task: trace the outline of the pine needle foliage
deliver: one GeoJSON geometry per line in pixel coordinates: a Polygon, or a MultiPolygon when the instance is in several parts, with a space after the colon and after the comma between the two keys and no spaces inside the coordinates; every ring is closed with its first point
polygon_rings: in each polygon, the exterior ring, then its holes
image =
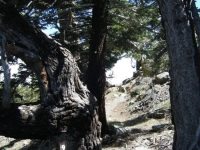
{"type": "MultiPolygon", "coordinates": [[[[105,56],[105,66],[107,70],[113,67],[116,62],[123,57],[130,57],[135,59],[140,63],[143,70],[149,70],[155,74],[165,71],[168,71],[168,59],[167,52],[157,59],[154,58],[165,48],[165,37],[162,26],[158,6],[155,0],[110,0],[108,6],[109,14],[107,30],[108,28],[107,39],[107,50],[105,56]]],[[[36,27],[45,30],[55,29],[51,35],[52,37],[70,50],[73,54],[77,62],[82,73],[81,77],[84,81],[84,75],[86,72],[88,64],[89,46],[91,28],[92,10],[93,4],[91,0],[84,0],[56,1],[52,0],[32,1],[27,1],[23,0],[18,2],[16,7],[21,13],[27,19],[36,27]]],[[[34,75],[26,66],[22,66],[23,69],[19,69],[19,71],[12,80],[13,94],[13,101],[22,102],[39,100],[39,92],[37,86],[37,81],[34,76],[34,75]],[[30,97],[24,95],[31,95],[31,94],[36,96],[29,96],[32,98],[25,99],[22,97],[30,97]],[[25,80],[29,77],[29,81],[25,80]]],[[[9,62],[15,62],[18,60],[12,59],[14,60],[9,62]]],[[[2,89],[3,83],[2,81],[1,86],[0,90],[2,89]]]]}

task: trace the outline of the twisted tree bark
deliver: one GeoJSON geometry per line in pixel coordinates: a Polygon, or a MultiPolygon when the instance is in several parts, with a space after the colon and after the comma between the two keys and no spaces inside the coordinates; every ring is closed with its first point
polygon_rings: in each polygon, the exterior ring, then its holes
{"type": "Polygon", "coordinates": [[[4,2],[0,1],[0,33],[6,37],[7,41],[5,48],[8,54],[13,55],[23,60],[35,73],[39,82],[40,87],[40,96],[41,98],[38,104],[33,105],[33,104],[26,105],[12,104],[10,109],[5,111],[0,108],[0,134],[7,136],[19,138],[46,138],[55,136],[58,141],[64,142],[64,146],[69,150],[78,149],[101,149],[101,124],[98,118],[98,111],[97,102],[93,95],[84,87],[79,79],[79,70],[74,59],[69,51],[61,46],[60,44],[49,38],[39,30],[33,27],[12,7],[7,6],[4,2]]]}

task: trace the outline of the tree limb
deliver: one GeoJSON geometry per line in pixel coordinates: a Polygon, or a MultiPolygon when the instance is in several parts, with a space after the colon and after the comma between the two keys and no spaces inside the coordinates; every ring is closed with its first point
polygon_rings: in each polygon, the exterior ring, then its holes
{"type": "Polygon", "coordinates": [[[154,58],[154,62],[155,62],[161,57],[163,57],[161,56],[167,52],[167,47],[163,48],[154,58]]]}

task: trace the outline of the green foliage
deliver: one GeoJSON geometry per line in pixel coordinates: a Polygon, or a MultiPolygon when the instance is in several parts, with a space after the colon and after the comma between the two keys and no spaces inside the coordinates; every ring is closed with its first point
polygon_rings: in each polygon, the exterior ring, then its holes
{"type": "Polygon", "coordinates": [[[143,95],[147,92],[145,90],[138,88],[135,89],[130,93],[131,97],[134,97],[138,95],[143,95]]]}
{"type": "Polygon", "coordinates": [[[18,86],[15,93],[14,93],[13,97],[13,101],[17,103],[23,103],[36,102],[38,101],[40,97],[39,94],[39,88],[34,88],[28,85],[25,86],[23,85],[19,86],[18,86]]]}
{"type": "Polygon", "coordinates": [[[130,93],[131,95],[131,97],[133,97],[140,94],[140,89],[136,89],[134,90],[130,93]]]}
{"type": "MultiPolygon", "coordinates": [[[[105,56],[105,61],[106,69],[110,69],[122,56],[132,57],[140,61],[145,54],[147,59],[152,59],[165,47],[165,43],[158,6],[156,2],[151,0],[128,0],[130,1],[124,0],[110,0],[108,7],[109,11],[107,43],[107,52],[105,56]]],[[[78,62],[77,62],[82,72],[83,72],[87,69],[89,41],[90,41],[91,21],[92,16],[91,10],[92,6],[87,4],[92,4],[92,0],[62,1],[42,0],[44,1],[35,1],[28,5],[26,1],[20,1],[17,8],[36,26],[43,29],[49,26],[57,29],[59,31],[52,34],[53,38],[57,40],[70,50],[73,54],[78,53],[80,54],[80,58],[78,62]],[[62,42],[62,33],[65,29],[65,40],[69,43],[67,44],[62,42]],[[73,14],[72,19],[71,25],[67,26],[65,25],[69,22],[71,13],[73,14]]],[[[157,72],[161,72],[163,68],[167,64],[168,60],[164,59],[167,61],[156,61],[158,62],[151,61],[151,66],[156,68],[157,72]]]]}
{"type": "MultiPolygon", "coordinates": [[[[107,51],[105,57],[105,61],[106,69],[111,69],[114,65],[122,56],[135,58],[137,60],[142,62],[143,71],[149,75],[152,73],[159,73],[163,71],[168,71],[168,60],[167,53],[155,62],[154,59],[157,54],[166,46],[163,29],[161,24],[161,20],[157,3],[151,0],[119,0],[110,0],[108,6],[109,12],[107,42],[107,51]]],[[[38,28],[43,29],[50,27],[58,30],[51,36],[56,40],[63,44],[67,48],[75,55],[79,53],[80,58],[77,62],[82,72],[85,73],[88,65],[90,33],[91,29],[92,9],[91,0],[61,1],[46,0],[38,1],[27,1],[23,0],[18,2],[17,9],[34,25],[38,28]],[[62,36],[64,30],[65,32],[65,38],[62,36]],[[69,25],[66,24],[72,19],[69,25]],[[64,42],[65,39],[68,42],[64,42]]],[[[25,80],[29,77],[34,78],[32,72],[23,64],[19,64],[21,65],[18,73],[14,77],[11,82],[13,89],[13,101],[35,101],[31,98],[24,99],[24,97],[35,94],[35,100],[39,98],[39,92],[36,81],[25,80]]],[[[9,62],[13,63],[17,62],[16,58],[10,57],[9,62]]],[[[2,90],[3,82],[0,85],[2,90]]]]}
{"type": "MultiPolygon", "coordinates": [[[[16,103],[24,103],[35,102],[39,100],[40,99],[40,95],[38,86],[38,82],[34,74],[33,73],[23,62],[19,61],[18,66],[19,66],[18,71],[18,73],[14,74],[13,75],[11,79],[11,88],[12,98],[12,102],[16,103]]],[[[0,85],[0,101],[1,101],[3,94],[3,90],[4,82],[1,78],[0,85]]],[[[3,72],[3,70],[2,69],[0,76],[2,76],[3,72]]],[[[17,61],[13,64],[17,64],[18,59],[17,61]]]]}
{"type": "Polygon", "coordinates": [[[15,77],[11,79],[12,91],[12,97],[14,102],[24,103],[31,102],[35,102],[39,100],[39,93],[38,82],[34,74],[23,62],[19,63],[18,73],[13,75],[15,77]]]}
{"type": "Polygon", "coordinates": [[[148,61],[148,70],[150,67],[152,71],[161,72],[169,69],[163,68],[168,66],[168,60],[165,56],[159,59],[159,61],[154,61],[155,56],[165,47],[164,33],[161,24],[159,11],[157,3],[150,1],[120,1],[111,0],[110,19],[108,30],[108,41],[111,40],[109,44],[108,49],[112,49],[112,52],[118,52],[118,54],[125,53],[127,57],[132,57],[139,61],[148,61]],[[163,60],[164,57],[164,62],[163,60]]]}

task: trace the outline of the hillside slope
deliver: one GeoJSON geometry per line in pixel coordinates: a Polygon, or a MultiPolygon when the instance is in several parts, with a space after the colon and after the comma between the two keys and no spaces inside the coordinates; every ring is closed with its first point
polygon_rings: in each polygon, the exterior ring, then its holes
{"type": "Polygon", "coordinates": [[[103,142],[104,146],[103,150],[121,150],[125,149],[136,150],[156,150],[161,149],[168,150],[172,149],[173,127],[171,123],[169,89],[169,81],[165,81],[165,82],[161,84],[157,84],[154,82],[154,78],[146,77],[137,77],[126,84],[118,87],[112,87],[107,90],[106,101],[106,105],[107,117],[111,130],[111,134],[106,137],[103,142]]]}
{"type": "MultiPolygon", "coordinates": [[[[172,150],[173,131],[173,127],[171,123],[169,92],[169,81],[167,80],[161,84],[155,83],[154,78],[148,77],[143,77],[139,76],[135,78],[127,80],[125,84],[120,86],[112,87],[108,88],[106,94],[106,112],[107,118],[109,125],[110,130],[110,134],[105,136],[103,139],[103,150],[160,150],[158,149],[167,150],[172,150]]],[[[44,140],[16,139],[0,136],[0,150],[53,150],[53,146],[52,141],[48,140],[44,140]]]]}

